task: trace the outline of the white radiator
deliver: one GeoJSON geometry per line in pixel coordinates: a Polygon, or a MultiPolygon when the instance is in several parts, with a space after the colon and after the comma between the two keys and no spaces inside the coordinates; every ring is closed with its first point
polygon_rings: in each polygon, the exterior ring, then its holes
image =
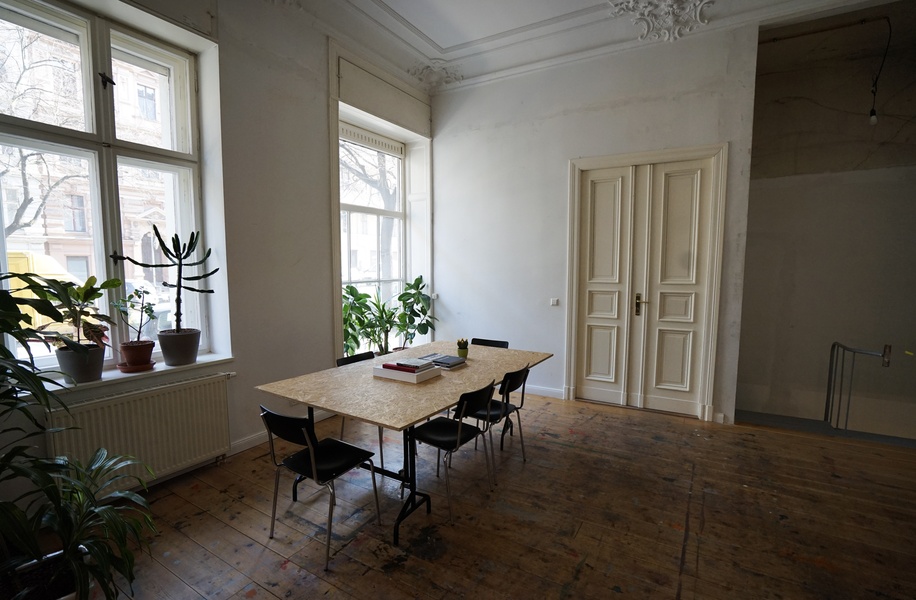
{"type": "Polygon", "coordinates": [[[153,470],[154,476],[138,465],[122,472],[137,476],[147,483],[198,465],[226,454],[229,450],[227,381],[230,374],[223,373],[159,386],[133,392],[109,396],[70,406],[70,414],[61,409],[51,411],[48,427],[77,427],[46,435],[51,456],[65,456],[85,462],[102,446],[110,453],[133,456],[153,470]]]}

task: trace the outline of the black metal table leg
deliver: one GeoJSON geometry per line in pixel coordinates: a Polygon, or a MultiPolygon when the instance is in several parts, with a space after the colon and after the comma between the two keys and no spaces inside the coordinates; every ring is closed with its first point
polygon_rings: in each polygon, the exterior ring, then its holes
{"type": "Polygon", "coordinates": [[[416,466],[415,449],[416,443],[412,435],[412,427],[404,430],[404,461],[405,473],[404,478],[409,490],[408,496],[404,503],[394,524],[393,542],[396,547],[399,542],[399,526],[402,521],[425,503],[427,515],[431,513],[431,500],[428,494],[417,491],[416,479],[416,466]]]}

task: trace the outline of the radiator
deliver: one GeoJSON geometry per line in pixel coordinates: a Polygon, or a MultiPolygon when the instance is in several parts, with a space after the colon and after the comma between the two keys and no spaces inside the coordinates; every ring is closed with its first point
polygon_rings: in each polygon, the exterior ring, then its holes
{"type": "MultiPolygon", "coordinates": [[[[70,413],[62,409],[50,411],[49,427],[68,427],[72,429],[47,434],[48,446],[52,456],[66,456],[84,463],[102,446],[111,454],[131,455],[153,470],[152,476],[142,466],[136,465],[123,470],[125,474],[135,475],[147,483],[201,464],[227,454],[229,450],[227,373],[187,380],[128,393],[113,395],[70,406],[70,413]]],[[[128,479],[123,487],[128,487],[133,480],[128,479]]]]}

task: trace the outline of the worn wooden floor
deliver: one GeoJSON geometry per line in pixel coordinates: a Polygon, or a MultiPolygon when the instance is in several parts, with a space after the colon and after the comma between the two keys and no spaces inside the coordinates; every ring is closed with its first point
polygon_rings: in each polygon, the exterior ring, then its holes
{"type": "MultiPolygon", "coordinates": [[[[453,460],[454,522],[448,523],[444,479],[435,478],[435,454],[430,448],[419,448],[420,486],[433,494],[432,515],[417,511],[402,525],[400,547],[391,546],[392,524],[400,506],[396,484],[380,478],[383,526],[377,526],[368,472],[357,470],[339,481],[330,572],[323,571],[327,493],[311,494],[303,482],[298,504],[291,503],[289,475],[282,478],[275,540],[268,540],[273,475],[265,444],[158,486],[148,492],[159,531],[137,563],[136,598],[384,598],[556,598],[865,599],[916,599],[916,450],[760,428],[711,424],[668,415],[529,396],[523,414],[528,460],[523,464],[516,436],[498,456],[498,486],[492,493],[487,489],[482,451],[465,450],[453,460]]],[[[377,428],[348,421],[346,440],[371,448],[377,446],[377,428]]],[[[390,466],[400,460],[401,436],[391,432],[386,439],[386,462],[390,466]]],[[[336,417],[321,424],[326,436],[340,430],[336,417]]]]}

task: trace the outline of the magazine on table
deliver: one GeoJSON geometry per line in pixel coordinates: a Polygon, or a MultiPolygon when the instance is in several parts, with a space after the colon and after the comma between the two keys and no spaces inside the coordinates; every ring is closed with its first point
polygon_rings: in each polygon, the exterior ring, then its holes
{"type": "Polygon", "coordinates": [[[439,353],[434,353],[420,357],[420,360],[427,360],[432,362],[436,366],[441,368],[450,369],[462,366],[466,363],[466,358],[439,353]]]}

